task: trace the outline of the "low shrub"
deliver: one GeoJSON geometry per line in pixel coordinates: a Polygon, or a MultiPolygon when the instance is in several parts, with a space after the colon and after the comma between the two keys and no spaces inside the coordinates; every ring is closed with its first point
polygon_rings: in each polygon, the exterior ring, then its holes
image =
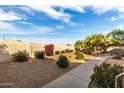
{"type": "Polygon", "coordinates": [[[65,53],[69,53],[74,51],[73,50],[67,49],[65,49],[65,53]]]}
{"type": "Polygon", "coordinates": [[[70,49],[65,49],[65,53],[69,53],[70,51],[70,49]]]}
{"type": "Polygon", "coordinates": [[[81,51],[75,51],[74,55],[75,54],[76,55],[81,51]]]}
{"type": "Polygon", "coordinates": [[[57,54],[60,54],[60,52],[61,51],[57,50],[56,49],[55,54],[59,55],[57,54]]]}
{"type": "MultiPolygon", "coordinates": [[[[115,76],[116,76],[124,71],[123,67],[118,65],[115,65],[111,66],[110,64],[104,63],[99,66],[96,65],[94,68],[94,72],[92,76],[91,77],[91,82],[96,86],[94,87],[107,88],[114,88],[115,86],[115,76]]],[[[119,81],[118,80],[119,84],[118,86],[121,87],[121,86],[120,82],[121,83],[123,82],[120,80],[119,81]]]]}
{"type": "Polygon", "coordinates": [[[70,63],[67,57],[63,55],[61,55],[60,57],[59,55],[59,59],[58,57],[56,64],[59,65],[57,66],[61,68],[65,68],[69,67],[69,63],[70,63]]]}
{"type": "Polygon", "coordinates": [[[61,52],[62,54],[66,52],[64,51],[63,49],[61,52]]]}
{"type": "Polygon", "coordinates": [[[45,51],[44,49],[46,55],[49,56],[50,56],[54,55],[53,51],[54,53],[54,45],[52,44],[47,44],[49,45],[45,45],[44,47],[45,51]]]}
{"type": "Polygon", "coordinates": [[[70,50],[70,52],[73,52],[73,50],[70,50]]]}
{"type": "Polygon", "coordinates": [[[75,58],[79,60],[81,60],[86,59],[84,57],[84,53],[82,52],[78,52],[75,58]]]}
{"type": "Polygon", "coordinates": [[[20,51],[16,52],[14,55],[13,53],[14,61],[19,62],[21,62],[28,61],[29,57],[29,56],[28,52],[24,51],[20,51]]]}
{"type": "Polygon", "coordinates": [[[44,53],[43,51],[35,51],[34,54],[35,58],[39,59],[43,59],[45,54],[44,53]]]}

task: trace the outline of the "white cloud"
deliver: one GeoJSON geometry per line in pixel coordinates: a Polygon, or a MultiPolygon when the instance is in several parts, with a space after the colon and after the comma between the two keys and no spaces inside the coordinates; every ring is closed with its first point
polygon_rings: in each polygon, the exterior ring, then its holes
{"type": "Polygon", "coordinates": [[[0,21],[0,34],[6,34],[19,35],[29,35],[38,34],[42,34],[53,31],[55,29],[45,26],[38,26],[34,24],[29,24],[29,27],[28,25],[29,29],[26,29],[20,26],[17,26],[11,23],[5,22],[0,21]]]}
{"type": "Polygon", "coordinates": [[[15,28],[15,26],[9,23],[5,22],[0,22],[0,29],[11,29],[15,28]]]}
{"type": "Polygon", "coordinates": [[[58,6],[63,8],[72,10],[77,11],[83,13],[85,12],[83,6],[79,5],[60,5],[58,6]]]}
{"type": "Polygon", "coordinates": [[[95,14],[99,15],[109,11],[114,9],[114,6],[106,5],[94,5],[96,6],[92,6],[92,10],[93,9],[95,14]]]}
{"type": "MultiPolygon", "coordinates": [[[[47,5],[42,6],[44,5],[41,6],[40,4],[40,6],[36,5],[38,6],[32,5],[28,5],[28,7],[30,7],[32,9],[43,12],[44,13],[48,16],[54,19],[63,21],[64,22],[72,26],[75,26],[77,24],[71,21],[72,15],[68,13],[66,13],[60,9],[62,11],[58,11],[53,8],[53,6],[47,5]]],[[[73,6],[69,6],[65,5],[64,6],[62,5],[57,6],[65,9],[69,9],[83,13],[84,11],[83,7],[81,6],[77,6],[79,5],[75,6],[77,5],[73,6]]],[[[27,10],[26,8],[25,10],[27,10]]]]}
{"type": "Polygon", "coordinates": [[[115,21],[116,19],[116,17],[114,16],[113,17],[112,16],[110,20],[112,21],[115,21]]]}
{"type": "Polygon", "coordinates": [[[25,25],[31,25],[34,24],[26,21],[18,21],[15,23],[19,23],[25,25]]]}
{"type": "Polygon", "coordinates": [[[110,20],[113,21],[121,19],[124,19],[124,6],[110,5],[112,6],[108,5],[100,5],[102,6],[98,5],[100,6],[96,5],[98,6],[94,5],[96,6],[92,6],[92,10],[93,9],[95,14],[99,15],[105,13],[109,11],[113,11],[112,10],[117,12],[118,13],[116,17],[114,15],[111,19],[110,17],[110,20]]]}
{"type": "MultiPolygon", "coordinates": [[[[31,32],[32,30],[31,34],[43,34],[49,32],[51,32],[55,29],[45,26],[40,26],[32,25],[30,29],[31,32]]],[[[29,34],[30,34],[30,33],[29,32],[29,34]]]]}
{"type": "Polygon", "coordinates": [[[0,11],[0,21],[9,21],[18,20],[22,20],[24,18],[22,16],[11,11],[12,12],[4,12],[1,8],[0,11]]]}
{"type": "Polygon", "coordinates": [[[29,6],[30,8],[40,11],[44,13],[48,16],[54,19],[58,19],[64,21],[66,23],[68,23],[70,21],[71,15],[70,14],[59,11],[57,11],[50,6],[35,6],[31,5],[33,6],[29,6]]]}
{"type": "Polygon", "coordinates": [[[70,22],[69,25],[74,26],[78,25],[77,24],[73,22],[70,22]]]}
{"type": "Polygon", "coordinates": [[[22,9],[28,12],[32,12],[32,11],[29,7],[25,6],[21,6],[20,9],[22,9]]]}
{"type": "Polygon", "coordinates": [[[27,12],[32,15],[36,14],[35,13],[31,11],[33,10],[29,7],[27,6],[20,6],[19,8],[27,12]]]}
{"type": "Polygon", "coordinates": [[[119,25],[115,27],[115,29],[119,29],[124,30],[124,25],[122,24],[119,25]]]}
{"type": "Polygon", "coordinates": [[[65,29],[61,26],[56,26],[57,29],[65,29]]]}
{"type": "MultiPolygon", "coordinates": [[[[22,20],[26,18],[22,15],[16,14],[15,12],[9,11],[11,12],[7,12],[3,11],[0,7],[0,34],[8,34],[19,35],[34,34],[43,34],[48,32],[53,31],[53,28],[52,28],[45,26],[38,26],[32,23],[28,22],[24,20],[22,20]],[[18,24],[28,25],[26,26],[30,28],[28,29],[26,29],[22,26],[17,25],[12,23],[11,22],[12,21],[16,21],[17,24],[20,23],[18,24]],[[10,21],[10,22],[4,22],[6,21],[10,21]]],[[[26,11],[28,11],[27,9],[26,11]]],[[[24,10],[24,7],[23,8],[24,10]]]]}
{"type": "Polygon", "coordinates": [[[20,34],[26,34],[26,32],[25,31],[21,31],[19,28],[14,25],[10,23],[4,22],[0,22],[0,34],[17,34],[15,35],[20,34]]]}

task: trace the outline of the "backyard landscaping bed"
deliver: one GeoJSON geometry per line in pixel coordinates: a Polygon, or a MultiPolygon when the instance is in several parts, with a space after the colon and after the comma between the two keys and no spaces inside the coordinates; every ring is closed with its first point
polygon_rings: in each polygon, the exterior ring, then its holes
{"type": "MultiPolygon", "coordinates": [[[[1,63],[0,66],[0,87],[25,87],[23,88],[32,87],[41,87],[54,80],[71,70],[85,61],[81,60],[79,61],[81,62],[77,62],[72,60],[71,59],[70,57],[70,66],[68,68],[64,69],[59,68],[56,64],[56,63],[55,59],[59,56],[53,55],[55,56],[51,56],[51,58],[49,57],[44,58],[46,59],[38,59],[32,58],[34,59],[29,59],[29,61],[27,62],[13,62],[1,63]]],[[[86,59],[92,59],[96,57],[88,56],[87,54],[86,59]]],[[[74,56],[73,54],[70,56],[74,56]]],[[[66,53],[65,55],[67,55],[66,53]]],[[[72,58],[73,60],[73,57],[72,58]]]]}
{"type": "MultiPolygon", "coordinates": [[[[84,56],[85,60],[79,60],[75,59],[76,56],[74,52],[70,52],[72,53],[67,53],[61,54],[67,56],[70,61],[74,63],[81,63],[88,60],[96,58],[94,57],[96,56],[89,55],[85,55],[84,53],[84,56]]],[[[47,58],[55,60],[61,55],[54,55],[52,56],[47,56],[47,58]]]]}

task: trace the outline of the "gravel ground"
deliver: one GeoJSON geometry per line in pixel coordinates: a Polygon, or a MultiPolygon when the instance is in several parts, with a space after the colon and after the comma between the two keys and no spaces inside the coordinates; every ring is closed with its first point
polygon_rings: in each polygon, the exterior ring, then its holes
{"type": "MultiPolygon", "coordinates": [[[[39,60],[37,59],[31,59],[27,62],[21,62],[23,63],[15,62],[10,62],[0,63],[0,87],[9,87],[26,88],[37,88],[41,87],[50,82],[60,77],[61,76],[84,62],[84,60],[76,60],[75,57],[74,53],[67,53],[69,54],[64,54],[69,58],[70,62],[70,67],[65,69],[62,69],[57,66],[55,60],[57,59],[59,55],[55,55],[50,57],[46,57],[46,59],[39,60]]],[[[90,55],[85,55],[86,60],[92,59],[96,58],[90,55]]]]}
{"type": "Polygon", "coordinates": [[[1,63],[0,66],[0,87],[22,87],[26,88],[30,87],[29,88],[36,87],[38,87],[36,88],[41,87],[50,82],[54,80],[62,75],[66,73],[74,68],[79,65],[79,63],[75,64],[77,63],[71,63],[69,68],[65,69],[62,69],[58,68],[54,60],[45,59],[41,60],[32,59],[35,61],[31,62],[23,62],[21,63],[15,62],[1,63]]]}

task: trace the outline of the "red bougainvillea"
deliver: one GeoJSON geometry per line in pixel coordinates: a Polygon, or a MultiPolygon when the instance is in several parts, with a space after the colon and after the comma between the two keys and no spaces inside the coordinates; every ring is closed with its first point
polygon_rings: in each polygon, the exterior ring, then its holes
{"type": "Polygon", "coordinates": [[[54,45],[53,44],[49,44],[44,46],[44,51],[47,56],[52,56],[54,51],[54,45]]]}

